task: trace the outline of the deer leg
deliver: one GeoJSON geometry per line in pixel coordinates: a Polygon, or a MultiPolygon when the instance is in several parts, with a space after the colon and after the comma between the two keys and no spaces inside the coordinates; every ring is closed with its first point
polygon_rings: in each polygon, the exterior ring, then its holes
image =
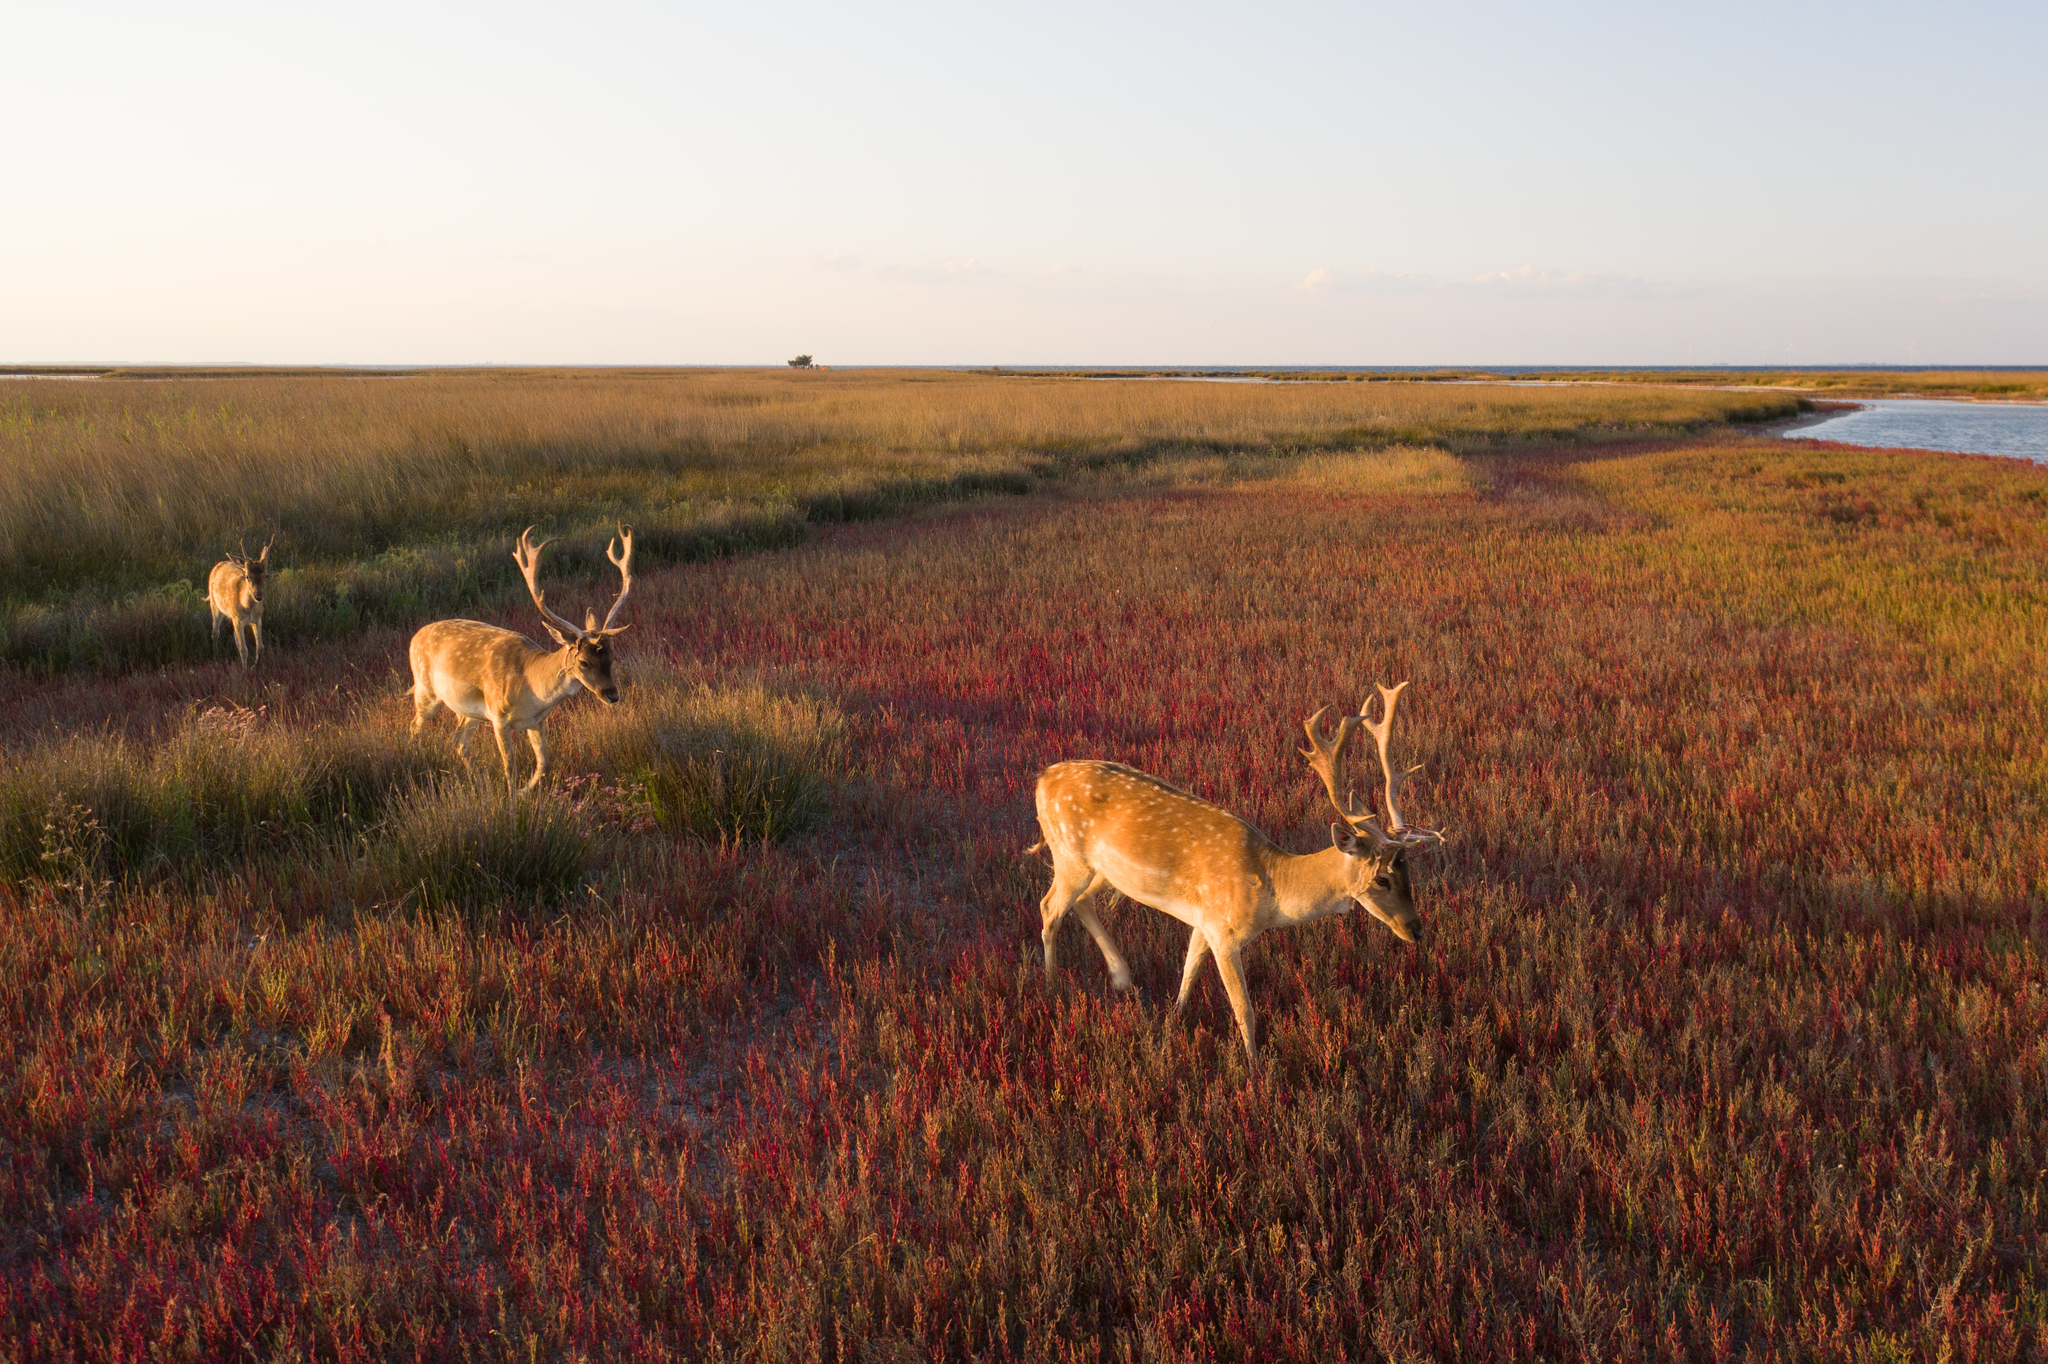
{"type": "MultiPolygon", "coordinates": [[[[411,732],[416,735],[420,733],[426,720],[441,709],[442,704],[423,680],[416,681],[413,693],[415,716],[411,732]]],[[[470,721],[463,717],[458,717],[457,740],[467,762],[466,745],[463,735],[470,721]]]]}
{"type": "MultiPolygon", "coordinates": [[[[476,731],[478,722],[472,718],[458,715],[454,738],[458,755],[467,769],[471,766],[470,745],[476,731]]],[[[419,726],[419,719],[415,720],[415,731],[419,726]]]]}
{"type": "Polygon", "coordinates": [[[1098,875],[1094,884],[1084,891],[1074,907],[1074,911],[1094,939],[1105,960],[1111,976],[1112,988],[1119,992],[1129,991],[1133,985],[1129,968],[1113,940],[1095,914],[1089,902],[1095,890],[1106,882],[1098,875]]]}
{"type": "Polygon", "coordinates": [[[531,791],[540,785],[547,771],[547,751],[543,732],[538,726],[526,732],[528,742],[534,754],[536,766],[533,776],[524,789],[531,791]]]}
{"type": "Polygon", "coordinates": [[[209,598],[209,605],[212,641],[217,646],[222,615],[215,603],[209,598]]]}
{"type": "Polygon", "coordinates": [[[236,645],[241,663],[245,668],[249,666],[250,660],[243,632],[243,622],[237,618],[233,623],[236,645]]]}
{"type": "Polygon", "coordinates": [[[251,621],[250,628],[254,643],[254,657],[259,663],[263,646],[261,617],[259,616],[251,621]]]}
{"type": "Polygon", "coordinates": [[[1084,898],[1106,883],[1106,879],[1085,866],[1075,867],[1056,859],[1053,884],[1041,901],[1042,938],[1047,974],[1052,974],[1055,968],[1056,939],[1060,922],[1077,901],[1084,898]]]}
{"type": "Polygon", "coordinates": [[[1175,1011],[1177,1015],[1183,1011],[1190,997],[1201,968],[1210,953],[1209,942],[1200,928],[1192,929],[1179,992],[1175,1005],[1175,1011]]]}
{"type": "Polygon", "coordinates": [[[508,788],[516,799],[518,789],[514,784],[509,750],[505,738],[505,725],[493,717],[492,724],[493,733],[500,753],[508,788]]]}
{"type": "Polygon", "coordinates": [[[1251,1007],[1242,965],[1242,944],[1212,944],[1216,964],[1232,1006],[1245,1046],[1248,1059],[1256,1060],[1256,1020],[1251,1007]]]}

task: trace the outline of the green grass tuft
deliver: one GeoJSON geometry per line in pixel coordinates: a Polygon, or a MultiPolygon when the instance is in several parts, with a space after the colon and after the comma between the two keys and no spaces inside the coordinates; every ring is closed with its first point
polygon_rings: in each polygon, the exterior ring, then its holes
{"type": "Polygon", "coordinates": [[[374,837],[374,854],[388,883],[396,893],[414,895],[420,907],[430,910],[467,910],[506,900],[522,906],[550,906],[568,899],[582,884],[598,850],[598,840],[573,809],[544,791],[508,801],[505,789],[491,780],[473,781],[451,776],[416,784],[399,795],[374,837]]]}
{"type": "Polygon", "coordinates": [[[217,861],[285,851],[313,839],[344,838],[382,816],[393,789],[432,770],[433,751],[389,730],[353,725],[300,728],[270,723],[262,712],[230,706],[195,711],[164,741],[145,744],[110,738],[80,738],[41,745],[13,757],[0,779],[0,881],[55,883],[95,876],[126,883],[192,873],[217,861]]]}
{"type": "Polygon", "coordinates": [[[635,688],[616,710],[585,712],[577,738],[591,760],[640,792],[657,824],[676,834],[691,834],[716,843],[778,842],[812,825],[827,808],[834,778],[845,766],[846,720],[834,707],[806,696],[781,696],[757,685],[722,690],[658,680],[635,688]]]}

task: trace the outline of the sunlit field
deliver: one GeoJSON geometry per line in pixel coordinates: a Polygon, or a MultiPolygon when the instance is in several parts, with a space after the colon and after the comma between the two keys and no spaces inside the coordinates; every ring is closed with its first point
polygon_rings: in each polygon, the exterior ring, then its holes
{"type": "Polygon", "coordinates": [[[282,645],[351,637],[367,626],[409,624],[504,600],[521,589],[503,546],[529,523],[564,538],[553,559],[557,572],[608,573],[599,551],[615,520],[633,523],[648,567],[801,542],[814,527],[967,496],[1025,492],[1087,471],[1197,452],[1268,455],[1434,441],[1459,448],[1706,426],[1792,414],[1793,397],[1656,390],[1612,393],[1404,384],[1363,387],[1109,383],[941,372],[705,371],[256,375],[0,381],[0,660],[20,668],[117,670],[213,658],[203,594],[208,568],[229,552],[277,538],[266,616],[267,637],[282,645]]]}
{"type": "Polygon", "coordinates": [[[1875,371],[1772,370],[1746,371],[1717,369],[1700,371],[1617,371],[1547,372],[1541,377],[1558,380],[1640,384],[1704,384],[1780,388],[1829,397],[1913,396],[2014,401],[2048,401],[2048,370],[1921,370],[1875,371]]]}
{"type": "MultiPolygon", "coordinates": [[[[2048,1353],[2048,822],[2048,470],[2016,462],[1628,428],[1714,420],[1662,391],[1511,394],[1432,389],[1403,416],[1373,387],[1104,386],[1060,409],[1036,381],[952,378],[854,416],[813,376],[704,377],[701,392],[799,396],[687,409],[758,504],[740,448],[811,450],[790,433],[863,430],[888,478],[1026,473],[1029,485],[892,504],[893,518],[808,526],[802,544],[642,570],[630,607],[621,705],[574,699],[549,724],[558,780],[512,811],[490,761],[464,777],[443,721],[412,739],[401,619],[281,643],[252,671],[224,661],[123,672],[0,672],[0,1354],[10,1358],[1485,1359],[1994,1360],[2048,1353]],[[1120,998],[1078,927],[1049,980],[1039,962],[1033,780],[1048,762],[1092,755],[1133,763],[1238,812],[1296,852],[1327,843],[1328,802],[1298,753],[1304,716],[1407,678],[1396,755],[1423,764],[1402,807],[1450,841],[1417,860],[1418,946],[1357,915],[1262,938],[1247,956],[1262,1056],[1248,1064],[1214,971],[1171,1018],[1187,930],[1139,905],[1108,910],[1141,992],[1120,998]],[[1092,460],[1035,472],[1061,439],[1092,460]]],[[[599,449],[669,450],[674,414],[535,475],[533,499],[597,547],[604,518],[657,504],[654,453],[600,468],[599,449]],[[581,521],[568,492],[588,479],[620,491],[581,521]]],[[[167,564],[236,516],[193,494],[192,517],[148,541],[167,564]]],[[[528,505],[479,511],[473,542],[503,558],[528,505]]],[[[473,609],[531,634],[533,607],[499,593],[473,609]]],[[[315,415],[410,398],[337,385],[315,415]]],[[[596,576],[561,587],[567,610],[610,596],[596,576]]]]}
{"type": "MultiPolygon", "coordinates": [[[[1570,385],[1605,384],[1663,388],[1708,386],[1712,388],[1771,389],[1825,398],[1923,397],[1992,401],[2048,401],[2048,371],[2010,368],[1990,370],[1786,369],[1744,370],[1727,368],[1667,370],[1632,368],[1617,370],[1540,369],[1506,373],[1482,370],[1400,371],[1357,371],[1246,370],[1233,373],[1293,382],[1413,385],[1420,383],[1471,383],[1506,380],[1570,385]]],[[[1105,377],[1139,374],[1190,375],[1207,371],[1136,370],[1075,371],[1105,377]]]]}

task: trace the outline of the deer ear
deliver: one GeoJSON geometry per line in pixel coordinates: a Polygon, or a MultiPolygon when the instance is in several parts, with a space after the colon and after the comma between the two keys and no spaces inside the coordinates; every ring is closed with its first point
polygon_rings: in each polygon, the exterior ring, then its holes
{"type": "Polygon", "coordinates": [[[1330,826],[1332,845],[1342,851],[1348,856],[1356,857],[1365,855],[1364,849],[1355,831],[1340,823],[1334,822],[1330,826]]]}
{"type": "Polygon", "coordinates": [[[543,624],[549,635],[562,647],[570,647],[571,641],[550,622],[544,620],[543,624]]]}

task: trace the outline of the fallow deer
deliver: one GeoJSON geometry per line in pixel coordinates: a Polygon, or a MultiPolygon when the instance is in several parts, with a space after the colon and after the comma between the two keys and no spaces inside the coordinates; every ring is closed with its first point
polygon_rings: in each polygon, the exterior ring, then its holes
{"type": "Polygon", "coordinates": [[[1340,717],[1334,739],[1323,735],[1324,707],[1303,723],[1312,748],[1302,750],[1344,822],[1331,824],[1331,846],[1313,855],[1289,854],[1242,819],[1161,779],[1111,761],[1064,761],[1045,770],[1035,788],[1041,844],[1053,857],[1053,883],[1040,904],[1046,972],[1054,971],[1056,934],[1066,913],[1076,912],[1105,957],[1115,989],[1131,988],[1129,966],[1087,901],[1105,887],[1188,923],[1192,931],[1174,1012],[1184,1010],[1205,959],[1213,955],[1249,1057],[1256,1057],[1256,1023],[1244,978],[1243,951],[1260,934],[1364,907],[1405,942],[1416,943],[1422,926],[1413,904],[1407,861],[1409,851],[1443,843],[1442,833],[1405,825],[1395,802],[1402,785],[1419,766],[1398,773],[1390,763],[1388,746],[1397,700],[1406,684],[1380,687],[1382,715],[1376,724],[1363,715],[1340,717]],[[1375,737],[1384,778],[1384,825],[1354,793],[1339,794],[1344,753],[1360,723],[1375,737]]]}
{"type": "Polygon", "coordinates": [[[631,590],[632,527],[622,526],[607,548],[607,557],[620,571],[623,584],[601,628],[590,611],[582,628],[548,609],[537,579],[540,553],[553,539],[534,546],[529,526],[513,552],[546,629],[560,647],[550,651],[515,631],[471,620],[443,620],[420,628],[410,643],[416,735],[428,718],[444,706],[456,715],[456,747],[466,766],[469,762],[469,745],[479,723],[491,725],[510,789],[514,781],[506,731],[524,731],[537,761],[533,775],[522,790],[534,790],[544,778],[548,760],[543,728],[547,715],[558,705],[587,687],[609,705],[618,701],[610,639],[630,626],[613,626],[631,590]]]}
{"type": "Polygon", "coordinates": [[[260,660],[262,645],[263,590],[266,584],[268,561],[274,537],[253,560],[244,553],[231,554],[212,568],[209,574],[207,598],[209,607],[213,639],[217,644],[220,624],[224,618],[231,623],[239,656],[244,667],[252,666],[251,649],[244,639],[243,630],[246,625],[252,639],[255,659],[260,660]]]}

